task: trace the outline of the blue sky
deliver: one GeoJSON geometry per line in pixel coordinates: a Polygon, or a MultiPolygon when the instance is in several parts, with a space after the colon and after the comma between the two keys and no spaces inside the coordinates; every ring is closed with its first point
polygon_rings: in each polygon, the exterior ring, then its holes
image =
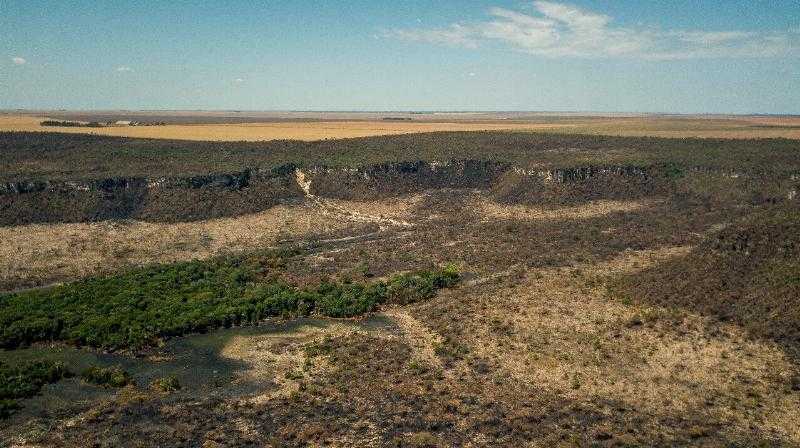
{"type": "Polygon", "coordinates": [[[750,113],[800,113],[800,6],[796,0],[685,0],[465,1],[240,1],[212,2],[186,1],[64,1],[0,0],[0,108],[323,110],[507,110],[750,113]]]}

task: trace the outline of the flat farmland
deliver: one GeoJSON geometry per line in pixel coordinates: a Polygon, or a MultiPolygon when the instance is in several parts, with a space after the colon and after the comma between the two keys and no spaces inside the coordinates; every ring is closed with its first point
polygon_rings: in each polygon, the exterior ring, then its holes
{"type": "Polygon", "coordinates": [[[624,136],[645,136],[679,138],[785,138],[800,139],[800,116],[707,116],[639,115],[593,115],[522,113],[444,113],[440,114],[376,113],[316,113],[288,112],[284,113],[186,112],[115,112],[98,113],[64,112],[30,113],[0,113],[0,131],[87,133],[109,136],[207,141],[317,140],[449,131],[515,131],[624,136]],[[82,127],[40,126],[45,119],[104,122],[125,120],[166,123],[158,126],[109,126],[96,128],[82,127]]]}
{"type": "Polygon", "coordinates": [[[552,130],[573,126],[569,124],[531,123],[521,122],[505,123],[501,121],[487,122],[423,122],[358,120],[314,121],[284,121],[239,123],[169,124],[161,126],[112,126],[100,128],[40,126],[40,122],[47,117],[15,116],[3,116],[0,120],[0,131],[25,131],[83,133],[111,136],[209,141],[242,141],[297,140],[312,141],[319,140],[444,131],[530,130],[552,130]]]}

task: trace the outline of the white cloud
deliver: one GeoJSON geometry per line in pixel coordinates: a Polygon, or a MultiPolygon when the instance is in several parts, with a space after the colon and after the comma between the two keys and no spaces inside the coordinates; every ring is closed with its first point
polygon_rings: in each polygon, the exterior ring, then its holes
{"type": "Polygon", "coordinates": [[[685,30],[663,30],[647,28],[629,28],[614,25],[611,17],[564,3],[540,0],[532,2],[536,13],[528,14],[497,7],[489,10],[491,18],[483,22],[471,23],[457,23],[440,29],[401,29],[388,32],[388,36],[405,40],[474,48],[489,42],[498,42],[519,51],[546,57],[578,57],[582,58],[625,57],[652,59],[726,58],[739,57],[780,57],[800,54],[800,36],[790,31],[780,32],[707,31],[685,30]]]}
{"type": "Polygon", "coordinates": [[[23,65],[27,63],[27,60],[21,57],[17,56],[18,57],[12,57],[11,59],[14,64],[19,65],[23,65]]]}
{"type": "Polygon", "coordinates": [[[242,78],[237,78],[233,81],[236,83],[243,83],[244,81],[244,79],[242,78]]]}
{"type": "Polygon", "coordinates": [[[133,71],[131,67],[127,66],[120,66],[116,68],[117,73],[118,72],[131,72],[133,71]]]}
{"type": "Polygon", "coordinates": [[[463,26],[458,24],[454,24],[447,28],[427,30],[394,30],[387,34],[405,40],[431,43],[444,44],[452,46],[460,46],[468,48],[477,48],[478,44],[477,40],[480,36],[475,35],[473,27],[463,26]]]}

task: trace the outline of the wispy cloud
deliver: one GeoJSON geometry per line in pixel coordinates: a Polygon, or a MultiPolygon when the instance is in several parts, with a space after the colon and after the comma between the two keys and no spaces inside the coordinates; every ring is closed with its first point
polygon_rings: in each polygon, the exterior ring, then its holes
{"type": "Polygon", "coordinates": [[[21,57],[18,56],[10,58],[15,65],[23,65],[27,63],[27,60],[21,57]]]}
{"type": "Polygon", "coordinates": [[[472,48],[478,48],[478,36],[476,35],[474,27],[454,24],[447,28],[425,30],[421,29],[401,30],[394,30],[389,33],[393,36],[404,40],[442,44],[472,48]]]}
{"type": "Polygon", "coordinates": [[[234,82],[238,84],[245,82],[243,78],[237,78],[233,80],[235,81],[234,82]]]}
{"type": "Polygon", "coordinates": [[[116,68],[117,73],[118,72],[131,72],[133,71],[131,67],[127,66],[120,66],[116,68]]]}
{"type": "Polygon", "coordinates": [[[631,28],[615,26],[611,17],[564,3],[540,0],[532,2],[536,13],[528,14],[498,7],[488,10],[491,17],[488,21],[473,23],[458,23],[436,29],[396,29],[385,33],[392,38],[470,48],[477,48],[488,42],[498,42],[516,50],[539,56],[588,58],[627,57],[653,59],[725,58],[748,57],[780,57],[800,54],[800,36],[791,31],[757,32],[730,31],[666,30],[650,28],[631,28]]]}

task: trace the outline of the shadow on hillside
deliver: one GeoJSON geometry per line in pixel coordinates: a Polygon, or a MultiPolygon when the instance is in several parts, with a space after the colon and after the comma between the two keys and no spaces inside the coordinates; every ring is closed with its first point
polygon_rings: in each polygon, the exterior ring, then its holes
{"type": "Polygon", "coordinates": [[[747,330],[753,337],[771,340],[779,344],[796,364],[800,365],[800,208],[793,204],[785,203],[758,210],[714,235],[687,254],[618,280],[613,290],[616,294],[637,302],[666,307],[679,307],[726,322],[732,322],[747,330]]]}

